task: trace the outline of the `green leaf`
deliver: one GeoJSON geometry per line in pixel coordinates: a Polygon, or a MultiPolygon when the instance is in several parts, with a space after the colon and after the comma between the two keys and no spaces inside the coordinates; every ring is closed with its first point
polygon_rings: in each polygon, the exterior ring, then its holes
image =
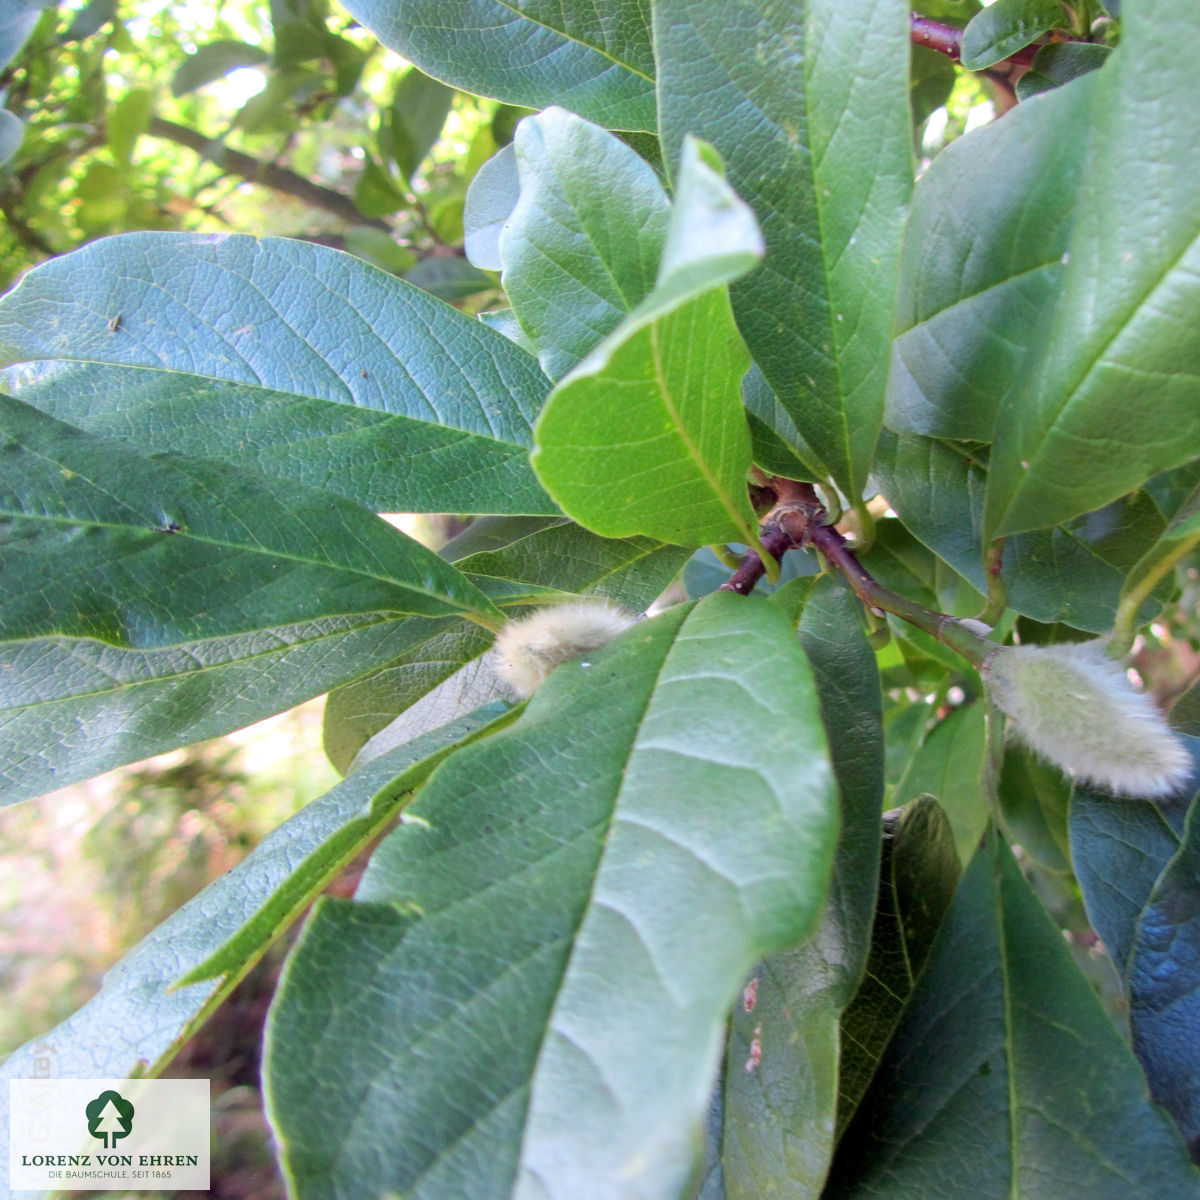
{"type": "Polygon", "coordinates": [[[1029,45],[1047,31],[1064,22],[1063,10],[1057,0],[998,0],[972,17],[963,32],[960,60],[965,69],[976,71],[990,67],[1029,45]]]}
{"type": "Polygon", "coordinates": [[[480,270],[465,259],[457,257],[429,256],[421,260],[405,273],[405,281],[447,303],[459,301],[486,291],[497,290],[497,283],[494,277],[480,270]]]}
{"type": "Polygon", "coordinates": [[[866,5],[830,0],[743,0],[717,5],[701,0],[656,0],[654,7],[661,136],[672,161],[686,132],[705,138],[728,165],[729,182],[757,214],[768,246],[765,267],[731,289],[735,314],[751,354],[822,469],[856,502],[863,491],[881,421],[891,339],[900,239],[913,177],[908,96],[909,12],[901,0],[878,0],[866,5]]]}
{"type": "Polygon", "coordinates": [[[216,458],[269,475],[327,489],[378,512],[412,511],[427,512],[464,511],[473,505],[503,511],[559,513],[528,469],[526,451],[517,445],[504,447],[450,428],[377,409],[219,381],[192,374],[75,363],[49,363],[9,370],[18,398],[55,418],[101,436],[126,439],[142,452],[216,458]]]}
{"type": "Polygon", "coordinates": [[[118,165],[127,168],[131,165],[133,153],[137,140],[148,128],[153,112],[154,96],[149,88],[134,88],[129,91],[113,106],[106,119],[105,128],[109,146],[118,165]]]}
{"type": "Polygon", "coordinates": [[[1018,386],[1030,345],[1061,283],[1073,209],[1088,145],[1095,80],[1009,111],[1006,117],[953,142],[937,156],[916,185],[901,258],[896,338],[892,347],[885,420],[896,431],[990,442],[999,410],[1018,386]]]}
{"type": "Polygon", "coordinates": [[[35,1060],[52,1047],[55,1070],[66,1076],[121,1078],[135,1073],[154,1074],[162,1069],[277,937],[302,912],[313,896],[390,823],[410,794],[448,753],[497,720],[495,711],[482,711],[376,760],[277,828],[245,859],[158,926],[108,973],[97,996],[62,1024],[16,1051],[0,1069],[0,1081],[35,1074],[35,1060]]]}
{"type": "Polygon", "coordinates": [[[744,481],[750,465],[750,441],[740,401],[740,382],[749,362],[734,325],[724,284],[751,269],[762,250],[753,217],[727,186],[700,143],[686,146],[667,241],[653,292],[556,387],[537,424],[533,466],[546,489],[575,520],[601,534],[616,537],[640,534],[690,546],[727,540],[756,545],[756,524],[744,481]],[[613,393],[621,395],[621,422],[611,419],[613,393]]]}
{"type": "Polygon", "coordinates": [[[535,1195],[676,1195],[690,1174],[721,1047],[726,1012],[754,958],[801,938],[823,905],[837,826],[826,747],[810,670],[786,618],[766,601],[720,593],[639,624],[589,661],[556,669],[516,725],[450,758],[427,786],[409,821],[378,850],[354,902],[325,902],[294,951],[269,1024],[267,1061],[268,1101],[287,1173],[297,1195],[535,1195]]]}
{"type": "Polygon", "coordinates": [[[883,736],[878,669],[863,632],[857,601],[841,583],[827,576],[818,581],[804,607],[797,632],[815,674],[822,722],[830,733],[830,750],[841,799],[842,822],[829,898],[817,927],[800,947],[770,956],[756,967],[733,1011],[724,1081],[718,1094],[722,1107],[722,1173],[727,1196],[763,1195],[785,1186],[797,1195],[816,1195],[832,1152],[838,1097],[839,1018],[854,994],[867,959],[880,857],[880,817],[883,783],[883,736]]]}
{"type": "Polygon", "coordinates": [[[57,636],[21,642],[0,642],[0,796],[6,804],[32,798],[118,766],[238,729],[289,708],[359,676],[366,664],[393,659],[408,621],[365,612],[174,646],[163,650],[121,650],[90,639],[57,636]]]}
{"type": "Polygon", "coordinates": [[[1098,44],[1076,42],[1050,43],[1038,50],[1031,67],[1017,82],[1017,95],[1022,102],[1035,95],[1061,86],[1104,65],[1112,51],[1111,47],[1098,44]]]}
{"type": "Polygon", "coordinates": [[[988,818],[982,781],[986,762],[986,730],[984,704],[977,702],[954,709],[934,726],[909,764],[894,793],[892,803],[900,807],[923,795],[931,795],[938,800],[950,823],[959,857],[965,864],[974,855],[988,818]]]}
{"type": "Polygon", "coordinates": [[[122,442],[89,435],[0,394],[0,436],[6,468],[0,501],[5,536],[0,546],[0,603],[5,637],[12,640],[59,635],[97,639],[111,645],[144,650],[358,612],[403,613],[428,616],[460,615],[496,627],[502,616],[490,601],[453,567],[367,510],[317,489],[271,479],[208,460],[139,455],[122,442]]]}
{"type": "Polygon", "coordinates": [[[1065,873],[1071,868],[1068,820],[1073,782],[1055,766],[1018,744],[1010,744],[1006,749],[998,786],[998,794],[1005,828],[1010,840],[1020,845],[1025,853],[1046,870],[1065,873]]]}
{"type": "Polygon", "coordinates": [[[920,976],[957,885],[961,871],[950,824],[938,804],[930,796],[921,796],[885,817],[878,906],[872,928],[870,953],[859,989],[842,1017],[837,1130],[840,1137],[865,1093],[920,976]]]}
{"type": "Polygon", "coordinates": [[[1176,466],[1200,454],[1200,406],[1196,402],[1200,341],[1192,335],[1200,315],[1200,143],[1185,123],[1164,119],[1164,112],[1187,112],[1200,107],[1200,77],[1174,47],[1192,43],[1200,29],[1195,11],[1168,0],[1144,0],[1123,14],[1121,44],[1096,80],[1095,99],[1088,116],[1094,128],[1080,184],[1068,249],[1069,258],[1054,305],[1039,324],[1038,347],[998,428],[989,476],[984,538],[1050,526],[1096,508],[1130,491],[1156,472],[1176,466]],[[1130,412],[1154,412],[1153,421],[1132,420],[1130,412]]]}
{"type": "Polygon", "coordinates": [[[414,68],[409,68],[395,89],[390,112],[389,135],[389,152],[405,180],[413,177],[438,139],[450,110],[455,91],[414,68]]]}
{"type": "Polygon", "coordinates": [[[464,207],[464,252],[471,263],[484,270],[500,271],[502,266],[499,247],[501,231],[510,217],[520,195],[520,184],[514,147],[505,146],[485,162],[475,174],[467,190],[464,207]]]}
{"type": "Polygon", "coordinates": [[[387,216],[407,205],[407,199],[403,191],[398,187],[387,169],[368,151],[364,150],[365,161],[354,187],[354,202],[359,211],[368,218],[377,218],[387,216]]]}
{"type": "MultiPolygon", "coordinates": [[[[1049,625],[1060,621],[1082,630],[1106,634],[1112,627],[1125,575],[1166,525],[1155,504],[1142,493],[1050,530],[1014,536],[1005,542],[1002,567],[1009,608],[1049,625]]],[[[987,474],[978,451],[915,435],[897,435],[884,431],[873,476],[888,502],[913,534],[982,592],[987,588],[979,549],[987,474]]],[[[1144,611],[1148,620],[1159,610],[1151,603],[1144,611]]]]}
{"type": "Polygon", "coordinates": [[[518,6],[498,0],[480,0],[448,17],[441,0],[410,0],[401,7],[386,0],[351,0],[345,7],[383,42],[429,75],[461,90],[536,109],[559,103],[587,118],[614,129],[654,131],[654,64],[648,16],[642,0],[614,0],[601,6],[560,4],[554,0],[526,0],[518,6]]]}
{"type": "Polygon", "coordinates": [[[1200,803],[1193,803],[1180,847],[1157,880],[1140,917],[1128,967],[1129,1015],[1133,1049],[1148,1079],[1152,1097],[1172,1114],[1194,1153],[1200,1151],[1200,1095],[1196,1086],[1200,1073],[1200,1043],[1194,1034],[1200,1022],[1200,815],[1200,803]]]}
{"type": "Polygon", "coordinates": [[[391,498],[382,511],[422,511],[555,513],[523,459],[532,440],[531,425],[549,386],[534,360],[493,330],[351,256],[311,244],[281,239],[155,233],[107,238],[36,267],[0,303],[0,363],[69,360],[139,368],[144,379],[128,408],[175,409],[175,388],[184,388],[173,423],[192,424],[193,453],[207,454],[201,436],[212,425],[215,443],[239,463],[259,450],[241,431],[220,425],[251,411],[250,429],[270,428],[261,457],[296,460],[276,469],[337,487],[336,471],[356,456],[359,477],[378,476],[371,490],[391,498]],[[326,427],[347,438],[322,437],[326,427]],[[248,444],[233,455],[231,440],[248,444]]]}
{"type": "Polygon", "coordinates": [[[521,325],[537,346],[542,367],[552,379],[560,379],[643,302],[652,289],[666,239],[671,210],[667,195],[653,169],[618,137],[561,109],[553,108],[519,123],[514,144],[520,183],[520,196],[498,240],[505,290],[521,325]]]}
{"type": "Polygon", "coordinates": [[[1200,1178],[1164,1113],[1150,1102],[1136,1060],[1074,964],[1060,934],[1034,896],[1007,848],[994,835],[975,857],[960,884],[903,1019],[872,1086],[840,1146],[827,1200],[926,1200],[930,1197],[985,1197],[1054,1200],[1083,1192],[1097,1200],[1156,1200],[1200,1196],[1200,1178]]]}
{"type": "Polygon", "coordinates": [[[182,96],[223,77],[234,69],[263,64],[269,61],[269,54],[258,46],[230,39],[219,39],[198,47],[176,70],[171,86],[173,96],[182,96]]]}
{"type": "MultiPolygon", "coordinates": [[[[529,592],[544,587],[563,593],[603,595],[636,612],[645,609],[666,588],[687,557],[686,551],[644,537],[618,541],[603,539],[569,522],[531,529],[529,520],[508,518],[501,522],[476,522],[483,530],[469,531],[442,549],[477,585],[487,588],[489,580],[509,582],[529,592]],[[487,537],[507,539],[496,545],[488,544],[487,537]]],[[[491,647],[493,639],[487,632],[459,621],[414,619],[406,622],[396,638],[404,648],[389,663],[332,693],[325,706],[325,751],[337,769],[345,771],[364,745],[393,721],[443,684],[452,692],[441,697],[449,706],[460,703],[460,695],[477,696],[492,673],[477,662],[491,647]]]]}

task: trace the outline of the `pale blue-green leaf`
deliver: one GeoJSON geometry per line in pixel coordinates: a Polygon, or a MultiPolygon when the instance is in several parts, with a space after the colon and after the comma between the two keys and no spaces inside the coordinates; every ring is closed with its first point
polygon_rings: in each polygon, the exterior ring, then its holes
{"type": "MultiPolygon", "coordinates": [[[[311,437],[325,412],[338,433],[342,405],[396,418],[388,433],[400,447],[412,436],[420,453],[434,450],[448,481],[465,472],[452,512],[475,512],[471,476],[501,467],[523,493],[515,510],[498,494],[484,511],[552,512],[548,500],[529,508],[537,487],[519,458],[531,442],[531,425],[549,387],[535,361],[495,331],[354,257],[310,243],[239,236],[151,233],[105,238],[33,269],[0,303],[0,362],[9,363],[56,359],[143,368],[149,376],[144,388],[169,398],[173,372],[199,377],[213,384],[231,384],[324,402],[304,414],[311,437]]],[[[405,501],[405,471],[395,473],[396,511],[424,508],[418,487],[413,506],[405,501]]],[[[304,456],[321,465],[322,445],[313,440],[304,456]]],[[[335,447],[325,468],[332,473],[340,460],[335,447]]]]}
{"type": "Polygon", "coordinates": [[[14,395],[51,416],[97,435],[125,439],[141,452],[215,458],[269,475],[323,488],[379,512],[507,512],[559,514],[528,468],[526,447],[469,435],[450,427],[375,408],[330,401],[179,372],[112,366],[102,363],[47,362],[5,370],[14,395]]]}
{"type": "MultiPolygon", "coordinates": [[[[1166,525],[1156,505],[1141,493],[1054,528],[1007,538],[1003,552],[1002,575],[1011,609],[1045,623],[1062,622],[1089,632],[1102,633],[1111,630],[1125,576],[1166,525]]],[[[987,471],[970,448],[916,435],[897,435],[884,430],[874,470],[875,483],[912,533],[982,592],[987,588],[980,550],[987,471]]],[[[1146,620],[1154,615],[1158,606],[1147,602],[1146,620]]]]}
{"type": "Polygon", "coordinates": [[[496,0],[475,0],[448,10],[441,0],[409,0],[401,6],[386,0],[349,0],[346,8],[388,46],[432,76],[462,90],[535,109],[558,103],[612,129],[654,131],[654,64],[647,7],[643,0],[614,0],[598,6],[563,3],[558,0],[524,0],[518,5],[496,0]]]}
{"type": "Polygon", "coordinates": [[[467,190],[463,215],[464,233],[464,250],[470,262],[480,269],[491,271],[501,271],[500,234],[511,215],[521,193],[514,146],[510,144],[503,147],[476,172],[467,190]]]}
{"type": "Polygon", "coordinates": [[[296,949],[271,1017],[267,1061],[268,1102],[296,1195],[354,1196],[391,1191],[411,1196],[657,1197],[678,1194],[694,1166],[729,1007],[753,958],[800,938],[823,904],[837,830],[832,780],[811,674],[787,619],[764,600],[719,594],[640,623],[589,661],[559,667],[514,726],[448,760],[430,782],[414,815],[376,854],[355,903],[325,903],[296,949]]]}
{"type": "Polygon", "coordinates": [[[498,241],[505,288],[520,323],[538,348],[541,364],[551,379],[560,379],[645,299],[654,285],[671,213],[666,193],[652,168],[618,137],[561,109],[553,108],[518,124],[514,145],[520,176],[520,197],[498,241]]]}
{"type": "Polygon", "coordinates": [[[23,140],[25,128],[24,123],[15,114],[4,108],[0,107],[0,165],[12,158],[19,148],[23,140]]]}
{"type": "Polygon", "coordinates": [[[488,599],[450,564],[362,507],[312,487],[273,479],[210,460],[167,455],[145,458],[125,443],[84,433],[0,394],[0,435],[6,471],[0,489],[0,608],[6,640],[59,635],[92,639],[143,650],[353,613],[387,612],[431,616],[461,615],[497,627],[502,615],[488,599]]]}
{"type": "Polygon", "coordinates": [[[838,1097],[839,1022],[858,985],[868,956],[879,872],[883,778],[883,738],[879,673],[861,625],[857,601],[838,579],[827,576],[816,582],[799,618],[798,635],[814,671],[822,722],[829,732],[831,757],[839,790],[842,819],[830,894],[818,925],[800,947],[769,956],[757,966],[734,1007],[722,1089],[722,1173],[727,1197],[753,1197],[780,1190],[789,1195],[816,1195],[833,1150],[838,1097]]]}

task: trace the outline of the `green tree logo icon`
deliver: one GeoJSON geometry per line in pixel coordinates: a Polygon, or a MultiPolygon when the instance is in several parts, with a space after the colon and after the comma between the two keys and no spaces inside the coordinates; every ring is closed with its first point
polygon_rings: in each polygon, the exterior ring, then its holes
{"type": "Polygon", "coordinates": [[[89,1133],[103,1141],[105,1148],[111,1150],[118,1139],[126,1137],[131,1132],[135,1106],[114,1090],[106,1090],[86,1105],[85,1111],[89,1133]]]}

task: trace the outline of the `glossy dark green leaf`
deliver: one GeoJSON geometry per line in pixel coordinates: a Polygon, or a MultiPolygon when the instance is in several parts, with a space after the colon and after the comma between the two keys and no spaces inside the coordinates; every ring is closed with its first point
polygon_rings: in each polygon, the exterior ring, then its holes
{"type": "Polygon", "coordinates": [[[1044,46],[1037,53],[1031,67],[1017,82],[1017,93],[1020,100],[1024,101],[1035,95],[1061,86],[1104,65],[1112,51],[1111,47],[1094,43],[1062,42],[1044,46]]]}
{"type": "Polygon", "coordinates": [[[994,835],[975,857],[961,881],[910,1003],[873,1083],[843,1141],[825,1195],[831,1200],[926,1200],[933,1195],[951,1200],[1053,1200],[1084,1193],[1099,1200],[1190,1198],[1200,1195],[1200,1178],[1164,1112],[1150,1103],[1137,1063],[1088,984],[1075,967],[1061,935],[1035,897],[1007,848],[994,835]]]}
{"type": "MultiPolygon", "coordinates": [[[[1163,114],[1200,108],[1200,77],[1175,47],[1190,44],[1200,30],[1196,11],[1168,0],[1146,0],[1123,11],[1120,46],[1102,71],[1067,86],[1066,92],[1095,81],[1096,93],[1087,117],[1094,129],[1080,182],[1068,248],[1069,259],[1053,308],[1039,324],[1037,347],[999,426],[989,474],[985,537],[1047,527],[1100,507],[1138,486],[1145,478],[1200,455],[1200,406],[1196,402],[1200,369],[1200,340],[1193,335],[1200,316],[1200,145],[1185,122],[1169,120],[1163,114]]],[[[1051,102],[1054,94],[1028,103],[1051,102]]]]}
{"type": "MultiPolygon", "coordinates": [[[[480,531],[452,542],[443,550],[477,584],[486,588],[489,580],[506,581],[530,590],[545,587],[561,592],[602,595],[636,612],[644,610],[666,587],[687,558],[687,551],[648,539],[607,540],[568,522],[530,529],[528,519],[510,518],[486,525],[496,538],[508,539],[491,546],[480,531]]],[[[451,705],[460,704],[462,695],[477,697],[491,672],[478,661],[491,647],[493,638],[483,630],[460,621],[419,619],[408,621],[396,636],[403,647],[387,664],[332,693],[326,703],[324,736],[326,752],[336,767],[343,772],[370,739],[436,689],[448,684],[452,693],[441,698],[451,705]]]]}
{"type": "Polygon", "coordinates": [[[1071,217],[1090,134],[1089,114],[1096,86],[1090,81],[1029,105],[1021,105],[1000,120],[957,140],[940,153],[916,184],[901,258],[896,340],[892,347],[885,420],[893,431],[990,442],[999,409],[1018,384],[1029,348],[1062,279],[1071,217]]]}
{"type": "Polygon", "coordinates": [[[1056,0],[996,0],[993,4],[976,14],[964,28],[961,51],[961,64],[971,71],[984,70],[1029,45],[1044,33],[1064,21],[1064,12],[1056,0]]]}
{"type": "MultiPolygon", "coordinates": [[[[0,1081],[36,1074],[35,1060],[51,1056],[56,1072],[68,1077],[122,1077],[139,1072],[154,1074],[164,1067],[275,939],[300,914],[315,894],[386,827],[410,794],[451,750],[497,719],[496,712],[480,712],[373,762],[277,828],[245,859],[158,926],[108,973],[98,995],[65,1022],[17,1050],[0,1069],[0,1081]],[[199,979],[176,984],[207,964],[199,979]]],[[[7,1122],[0,1137],[7,1140],[7,1122]]]]}
{"type": "Polygon", "coordinates": [[[0,492],[0,600],[5,638],[13,640],[58,635],[96,639],[111,645],[146,650],[348,614],[373,612],[433,616],[461,615],[497,627],[502,615],[481,592],[447,562],[363,508],[317,489],[272,479],[209,460],[139,455],[125,443],[84,433],[11,398],[0,396],[0,450],[5,466],[0,492]]]}
{"type": "Polygon", "coordinates": [[[572,368],[645,299],[653,287],[667,232],[671,206],[654,170],[618,137],[561,109],[554,108],[519,123],[514,143],[521,195],[504,226],[498,243],[506,292],[521,325],[537,347],[544,371],[556,381],[572,368]]]}
{"type": "Polygon", "coordinates": [[[654,131],[654,62],[650,41],[649,14],[641,0],[619,0],[599,6],[562,4],[554,0],[526,0],[518,6],[495,0],[478,0],[450,16],[440,0],[410,0],[402,6],[383,0],[350,0],[347,9],[385,44],[432,76],[462,90],[535,109],[558,103],[585,117],[614,129],[654,131]]]}
{"type": "Polygon", "coordinates": [[[1200,999],[1200,805],[1193,802],[1180,847],[1159,876],[1138,921],[1128,969],[1129,1017],[1133,1048],[1148,1078],[1151,1095],[1172,1114],[1195,1155],[1200,1153],[1200,999]]]}
{"type": "Polygon", "coordinates": [[[740,384],[749,362],[734,323],[725,284],[754,267],[763,249],[753,215],[727,186],[709,149],[690,140],[684,150],[667,240],[654,289],[555,389],[537,423],[533,466],[546,489],[571,517],[598,533],[612,537],[644,535],[686,546],[732,540],[755,545],[757,524],[745,487],[752,449],[740,398],[740,384]],[[612,421],[612,395],[621,395],[621,421],[612,421]]]}
{"type": "Polygon", "coordinates": [[[723,1038],[725,1014],[754,958],[800,939],[824,904],[837,827],[832,778],[810,670],[786,618],[766,601],[721,593],[636,625],[604,651],[555,670],[516,725],[450,758],[430,781],[409,821],[376,852],[355,902],[322,904],[295,950],[270,1020],[267,1060],[268,1101],[286,1169],[296,1195],[354,1196],[391,1190],[410,1196],[664,1196],[678,1193],[692,1170],[723,1038]]]}
{"type": "Polygon", "coordinates": [[[266,63],[270,56],[261,47],[230,39],[220,39],[200,45],[176,70],[171,85],[174,96],[182,96],[224,76],[234,69],[266,63]]]}
{"type": "MultiPolygon", "coordinates": [[[[1063,622],[1079,629],[1102,634],[1111,630],[1125,576],[1165,526],[1157,507],[1144,495],[1137,495],[1049,530],[1010,537],[1004,545],[1003,576],[1010,608],[1045,623],[1063,622]]],[[[935,439],[883,432],[873,476],[892,507],[912,533],[980,590],[987,589],[979,547],[988,474],[971,450],[935,439]]],[[[1146,605],[1146,620],[1156,614],[1156,605],[1146,605]]]]}
{"type": "MultiPolygon", "coordinates": [[[[1174,800],[1161,804],[1121,797],[1081,784],[1074,789],[1069,818],[1071,857],[1091,925],[1102,939],[1119,978],[1125,980],[1141,914],[1162,871],[1179,849],[1184,829],[1186,802],[1174,800]]],[[[1200,740],[1188,739],[1200,765],[1200,740]]]]}
{"type": "Polygon", "coordinates": [[[842,1016],[837,1131],[842,1134],[866,1091],[920,976],[958,882],[961,869],[950,824],[936,801],[924,795],[885,817],[878,904],[871,933],[871,948],[860,987],[842,1016]]]}
{"type": "MultiPolygon", "coordinates": [[[[331,476],[347,462],[346,444],[319,436],[324,421],[333,433],[365,438],[353,451],[388,458],[387,511],[554,512],[522,459],[531,442],[531,424],[550,386],[533,359],[491,329],[349,255],[296,240],[174,234],[131,234],[99,241],[33,269],[0,303],[0,361],[8,363],[56,359],[140,368],[145,379],[129,407],[174,407],[176,372],[189,376],[173,423],[195,422],[194,443],[210,422],[220,425],[269,400],[264,423],[281,422],[261,453],[306,461],[286,473],[331,476]],[[291,451],[277,448],[293,415],[298,426],[291,451]],[[226,391],[229,385],[253,390],[251,396],[226,391]],[[287,417],[270,406],[289,405],[287,417]]],[[[232,431],[214,433],[219,452],[225,452],[232,431]]]]}
{"type": "Polygon", "coordinates": [[[856,600],[840,582],[828,576],[818,580],[801,613],[798,635],[815,673],[822,720],[830,736],[831,755],[841,798],[842,823],[830,896],[817,928],[799,948],[770,956],[756,967],[733,1011],[721,1098],[723,1194],[730,1197],[757,1196],[787,1187],[787,1194],[816,1195],[832,1154],[839,1085],[839,1018],[855,993],[868,956],[880,858],[883,745],[880,686],[875,658],[866,641],[856,600]]]}
{"type": "Polygon", "coordinates": [[[892,804],[904,805],[922,795],[932,795],[939,803],[950,823],[959,857],[964,863],[971,860],[989,818],[982,781],[986,762],[986,722],[983,702],[976,702],[954,709],[934,726],[909,764],[892,797],[892,804]]]}
{"type": "Polygon", "coordinates": [[[765,266],[732,289],[735,313],[752,355],[805,442],[846,495],[856,500],[863,492],[882,418],[901,234],[913,177],[908,96],[909,10],[900,0],[847,4],[839,0],[740,0],[717,5],[701,0],[654,0],[661,137],[669,160],[676,160],[684,133],[710,142],[726,162],[731,185],[756,213],[768,245],[765,266]]]}

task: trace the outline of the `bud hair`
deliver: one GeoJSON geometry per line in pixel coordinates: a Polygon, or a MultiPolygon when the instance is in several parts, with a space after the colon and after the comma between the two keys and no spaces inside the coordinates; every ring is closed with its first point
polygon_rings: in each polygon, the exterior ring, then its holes
{"type": "Polygon", "coordinates": [[[594,599],[567,603],[540,609],[506,624],[497,636],[493,653],[493,670],[521,699],[532,695],[554,668],[563,663],[601,648],[634,623],[635,618],[609,601],[594,599]]]}
{"type": "Polygon", "coordinates": [[[1175,792],[1190,778],[1193,760],[1182,742],[1174,735],[1150,696],[1134,689],[1120,664],[1106,655],[1103,639],[1081,643],[999,648],[983,665],[983,674],[995,703],[1012,719],[1016,733],[1029,747],[1080,779],[1126,796],[1161,797],[1175,792]]]}

